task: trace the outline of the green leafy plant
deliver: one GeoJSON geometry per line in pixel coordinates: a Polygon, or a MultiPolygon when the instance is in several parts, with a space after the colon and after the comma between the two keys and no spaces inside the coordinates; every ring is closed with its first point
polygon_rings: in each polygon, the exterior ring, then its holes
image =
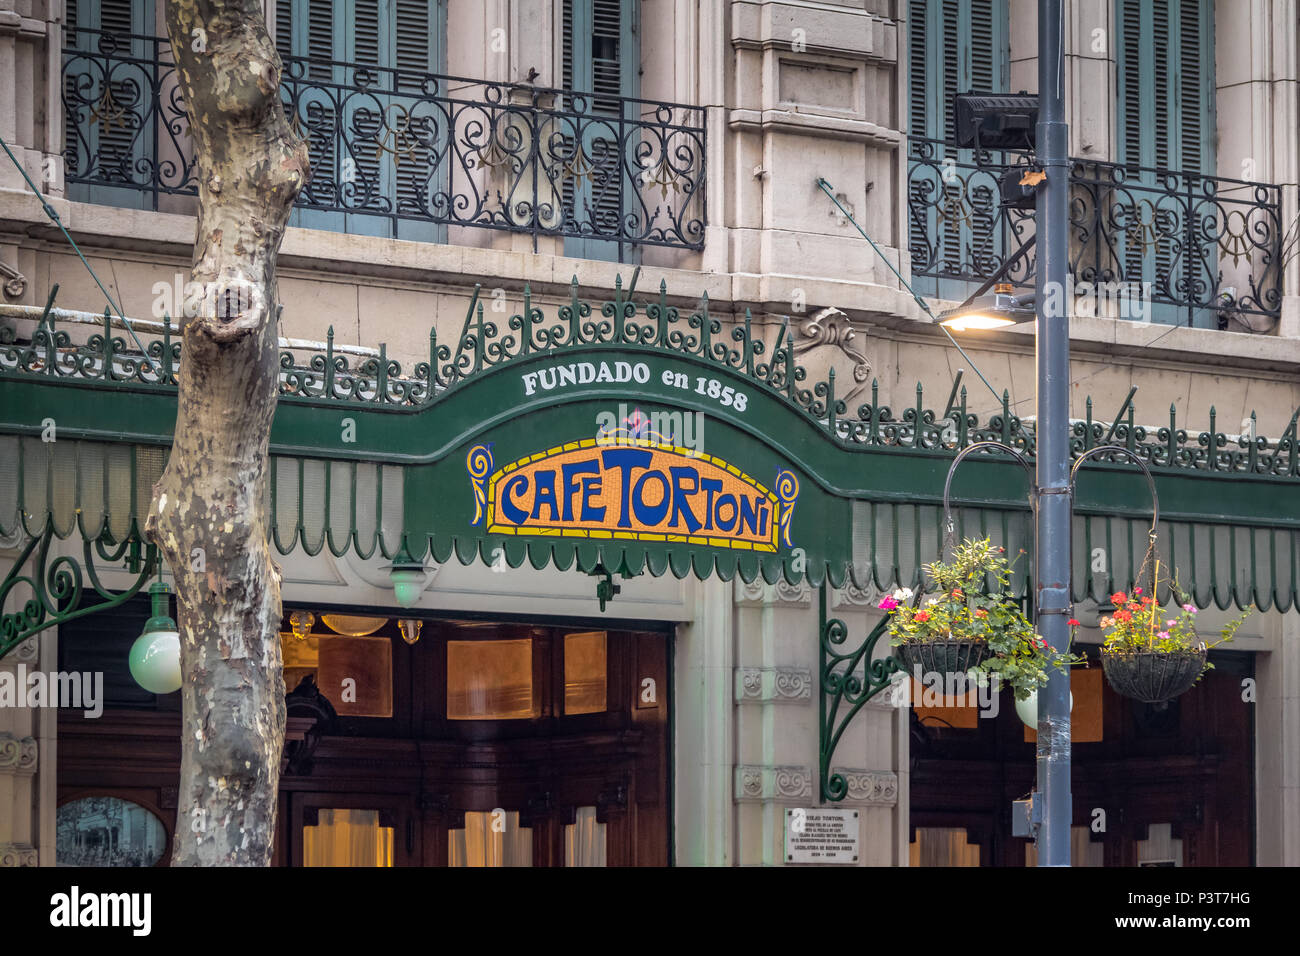
{"type": "Polygon", "coordinates": [[[890,615],[889,631],[892,646],[962,640],[986,643],[992,655],[972,670],[1010,684],[1017,699],[1022,701],[1048,681],[1048,667],[1064,669],[1076,661],[1067,653],[1056,653],[1035,630],[1008,589],[1012,570],[1003,550],[986,539],[966,540],[954,550],[951,561],[928,564],[923,569],[931,585],[921,595],[902,587],[880,601],[878,607],[890,615]]]}

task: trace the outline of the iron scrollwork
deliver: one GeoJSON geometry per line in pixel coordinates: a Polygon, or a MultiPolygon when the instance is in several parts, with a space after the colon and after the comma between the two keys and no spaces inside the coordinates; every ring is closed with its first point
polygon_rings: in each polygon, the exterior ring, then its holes
{"type": "Polygon", "coordinates": [[[819,745],[820,799],[824,802],[837,802],[844,799],[848,791],[848,784],[843,775],[831,772],[831,762],[841,737],[859,711],[876,695],[890,688],[901,667],[892,655],[876,658],[875,653],[879,641],[888,633],[888,617],[883,618],[856,648],[845,650],[849,629],[843,620],[826,618],[826,584],[821,587],[819,635],[820,645],[819,745]]]}
{"type": "MultiPolygon", "coordinates": [[[[705,231],[705,110],[701,107],[447,76],[416,71],[283,55],[282,98],[290,125],[308,141],[313,176],[295,203],[319,227],[372,232],[378,219],[394,238],[439,240],[437,227],[466,226],[566,238],[607,241],[617,247],[620,261],[637,245],[701,250],[705,231]],[[371,225],[354,227],[344,218],[363,216],[371,225]]],[[[69,132],[65,158],[67,182],[141,192],[156,210],[162,195],[196,196],[196,172],[186,109],[180,95],[168,39],[69,27],[63,57],[63,104],[69,132]]]]}
{"type": "MultiPolygon", "coordinates": [[[[1253,332],[1257,321],[1275,322],[1281,311],[1283,230],[1280,186],[1206,175],[1197,171],[1160,169],[1077,158],[1070,160],[1069,276],[1078,293],[1090,288],[1109,297],[1118,317],[1147,319],[1148,304],[1157,306],[1156,321],[1221,328],[1232,318],[1253,332]],[[1143,314],[1126,311],[1138,306],[1143,314]]],[[[909,243],[914,276],[971,283],[987,280],[1022,249],[1032,234],[1032,210],[1017,209],[1001,203],[1000,178],[1004,171],[1026,166],[1032,158],[1026,152],[961,150],[938,140],[910,136],[907,188],[909,243]]],[[[1018,260],[1006,280],[1023,287],[1033,283],[1035,264],[1033,255],[1018,260]]]]}
{"type": "Polygon", "coordinates": [[[33,594],[17,610],[0,615],[0,658],[29,638],[48,627],[62,624],[92,613],[117,607],[139,592],[158,567],[158,548],[134,535],[115,543],[106,533],[92,540],[83,540],[83,564],[70,555],[59,555],[50,560],[50,546],[56,536],[49,522],[42,533],[29,537],[0,586],[0,608],[17,587],[24,585],[33,594]],[[124,564],[135,576],[124,591],[114,592],[105,587],[96,568],[96,558],[108,565],[124,564]],[[101,599],[98,603],[82,603],[87,583],[101,599]],[[30,574],[22,573],[26,563],[35,555],[35,564],[30,574]]]}

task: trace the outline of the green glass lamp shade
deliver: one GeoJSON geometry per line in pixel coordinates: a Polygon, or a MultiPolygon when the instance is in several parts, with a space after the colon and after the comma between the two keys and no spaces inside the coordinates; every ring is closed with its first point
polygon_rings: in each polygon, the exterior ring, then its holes
{"type": "Polygon", "coordinates": [[[419,602],[425,575],[422,569],[394,567],[391,573],[391,579],[397,603],[404,608],[414,607],[419,602]]]}
{"type": "Polygon", "coordinates": [[[426,581],[426,571],[423,563],[414,559],[404,547],[394,559],[390,572],[390,578],[397,603],[404,608],[411,608],[418,604],[426,581]]]}
{"type": "Polygon", "coordinates": [[[142,633],[132,646],[129,656],[129,665],[132,676],[140,686],[154,694],[170,694],[181,688],[180,645],[178,632],[173,630],[142,633]]]}

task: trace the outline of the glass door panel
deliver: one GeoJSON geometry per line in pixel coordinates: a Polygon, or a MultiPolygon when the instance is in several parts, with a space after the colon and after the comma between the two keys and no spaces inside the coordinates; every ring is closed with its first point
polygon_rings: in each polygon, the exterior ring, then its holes
{"type": "Polygon", "coordinates": [[[519,813],[495,810],[490,812],[466,811],[465,816],[465,828],[449,830],[448,865],[452,867],[532,867],[533,829],[519,826],[519,813]]]}
{"type": "Polygon", "coordinates": [[[577,808],[575,823],[565,826],[565,867],[603,867],[607,865],[606,846],[606,824],[597,822],[595,806],[577,808]]]}
{"type": "Polygon", "coordinates": [[[285,861],[292,866],[327,867],[389,867],[419,864],[415,852],[420,843],[420,825],[409,797],[395,794],[367,793],[290,792],[287,797],[285,861]]]}
{"type": "Polygon", "coordinates": [[[910,866],[946,866],[977,867],[981,865],[981,849],[979,844],[969,842],[966,829],[959,827],[916,827],[915,839],[910,845],[910,866]]]}
{"type": "Polygon", "coordinates": [[[335,866],[358,867],[390,867],[394,865],[394,829],[381,825],[379,810],[321,809],[317,815],[317,825],[303,826],[303,865],[309,867],[335,866]]]}

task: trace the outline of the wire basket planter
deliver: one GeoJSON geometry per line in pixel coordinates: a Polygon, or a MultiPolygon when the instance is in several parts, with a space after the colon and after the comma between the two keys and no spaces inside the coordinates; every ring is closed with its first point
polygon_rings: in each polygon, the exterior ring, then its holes
{"type": "Polygon", "coordinates": [[[1203,642],[1198,649],[1172,652],[1102,649],[1103,671],[1110,686],[1120,695],[1146,704],[1163,704],[1183,694],[1195,685],[1207,668],[1207,648],[1203,642]]]}
{"type": "Polygon", "coordinates": [[[987,640],[954,639],[945,641],[902,643],[895,648],[895,657],[908,674],[920,673],[964,674],[979,667],[992,653],[987,640]]]}

